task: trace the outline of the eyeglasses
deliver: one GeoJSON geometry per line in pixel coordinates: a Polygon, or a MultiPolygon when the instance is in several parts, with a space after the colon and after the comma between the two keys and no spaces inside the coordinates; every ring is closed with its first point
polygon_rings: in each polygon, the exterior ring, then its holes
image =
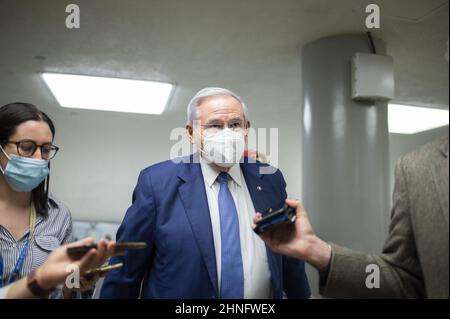
{"type": "MultiPolygon", "coordinates": [[[[215,133],[220,131],[224,129],[225,127],[224,123],[223,123],[219,121],[214,121],[205,125],[201,125],[202,128],[209,133],[215,133]]],[[[240,120],[234,120],[234,121],[229,122],[227,127],[232,130],[236,132],[244,131],[246,128],[244,121],[240,120]]]]}
{"type": "Polygon", "coordinates": [[[30,140],[23,140],[19,141],[6,141],[3,143],[10,144],[15,144],[17,148],[17,152],[20,156],[27,157],[31,157],[34,155],[38,148],[40,148],[41,154],[42,159],[46,160],[50,160],[54,158],[59,149],[57,146],[50,144],[37,145],[36,141],[30,140]]]}

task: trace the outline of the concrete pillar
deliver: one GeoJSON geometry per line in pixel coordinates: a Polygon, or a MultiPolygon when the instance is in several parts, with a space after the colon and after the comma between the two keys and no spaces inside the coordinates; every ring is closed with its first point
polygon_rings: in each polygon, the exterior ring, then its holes
{"type": "MultiPolygon", "coordinates": [[[[306,45],[302,51],[303,119],[303,201],[316,231],[323,239],[361,251],[379,253],[386,236],[385,221],[390,205],[389,182],[389,142],[387,118],[387,102],[370,103],[353,101],[351,97],[351,58],[355,52],[370,53],[370,46],[366,35],[340,35],[317,40],[306,45]]],[[[375,39],[376,53],[385,54],[385,45],[381,40],[375,39]]]]}

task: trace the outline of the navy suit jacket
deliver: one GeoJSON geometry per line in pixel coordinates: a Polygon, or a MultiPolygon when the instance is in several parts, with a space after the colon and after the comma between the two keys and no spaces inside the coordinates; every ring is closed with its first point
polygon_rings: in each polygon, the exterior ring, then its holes
{"type": "MultiPolygon", "coordinates": [[[[210,215],[201,167],[199,163],[191,163],[194,155],[190,155],[190,163],[167,161],[156,164],[141,171],[134,193],[132,202],[117,233],[117,242],[144,241],[149,245],[145,250],[130,250],[124,256],[112,257],[111,264],[121,262],[125,265],[120,269],[112,271],[106,276],[101,293],[100,298],[219,298],[215,253],[210,215]]],[[[273,298],[282,298],[284,291],[288,298],[309,298],[310,290],[303,262],[279,255],[266,246],[272,286],[273,298]]],[[[287,196],[285,189],[286,184],[280,171],[274,169],[275,174],[261,175],[259,168],[265,165],[259,162],[253,163],[240,163],[255,209],[264,214],[271,208],[276,209],[282,207],[287,196]]]]}

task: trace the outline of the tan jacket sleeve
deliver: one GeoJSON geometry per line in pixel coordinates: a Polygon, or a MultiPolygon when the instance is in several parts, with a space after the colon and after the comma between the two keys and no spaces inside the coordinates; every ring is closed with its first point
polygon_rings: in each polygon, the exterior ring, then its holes
{"type": "Polygon", "coordinates": [[[403,160],[399,160],[395,172],[395,187],[393,197],[393,207],[391,213],[391,221],[388,238],[386,241],[381,255],[369,255],[353,251],[349,249],[332,244],[332,256],[328,276],[320,284],[320,292],[324,297],[335,298],[425,298],[425,291],[421,269],[417,254],[411,218],[411,209],[408,194],[408,186],[405,182],[405,176],[403,160]],[[367,288],[366,280],[373,283],[374,278],[369,276],[375,274],[373,268],[379,268],[379,288],[367,288]],[[377,265],[372,267],[366,268],[370,265],[377,265]]]}

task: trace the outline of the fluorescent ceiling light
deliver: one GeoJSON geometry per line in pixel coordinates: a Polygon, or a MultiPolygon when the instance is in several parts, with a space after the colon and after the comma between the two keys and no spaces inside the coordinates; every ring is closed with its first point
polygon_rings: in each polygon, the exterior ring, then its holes
{"type": "Polygon", "coordinates": [[[388,109],[388,124],[390,133],[409,134],[414,134],[420,132],[425,131],[444,126],[449,124],[449,110],[423,107],[395,104],[389,104],[388,109]]]}
{"type": "Polygon", "coordinates": [[[43,73],[42,77],[58,102],[62,107],[97,110],[149,114],[160,114],[164,111],[171,93],[173,86],[172,84],[159,82],[113,78],[51,73],[43,73]]]}

